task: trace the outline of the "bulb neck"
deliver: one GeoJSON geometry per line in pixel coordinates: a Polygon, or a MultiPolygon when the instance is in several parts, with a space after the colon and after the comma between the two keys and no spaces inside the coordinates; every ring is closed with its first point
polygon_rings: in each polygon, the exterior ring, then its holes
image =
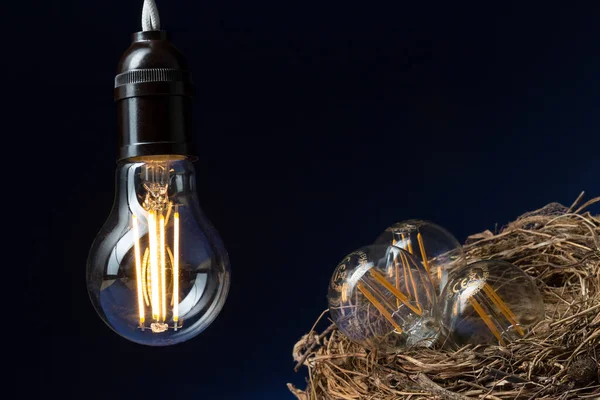
{"type": "Polygon", "coordinates": [[[121,58],[115,80],[114,98],[117,104],[119,142],[118,160],[137,157],[171,154],[171,155],[194,156],[191,140],[191,114],[192,80],[184,56],[171,44],[167,33],[163,31],[145,31],[132,34],[132,42],[121,58]]]}

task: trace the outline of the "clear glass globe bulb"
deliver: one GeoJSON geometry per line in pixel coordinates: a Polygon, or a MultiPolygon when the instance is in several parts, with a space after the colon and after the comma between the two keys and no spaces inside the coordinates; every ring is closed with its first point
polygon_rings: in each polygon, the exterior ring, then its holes
{"type": "Polygon", "coordinates": [[[407,251],[422,263],[430,275],[436,290],[437,294],[441,293],[448,280],[448,275],[451,271],[466,265],[466,258],[462,246],[454,236],[444,228],[429,221],[414,219],[399,222],[389,227],[376,239],[375,244],[392,245],[399,247],[407,251]]]}
{"type": "Polygon", "coordinates": [[[384,353],[393,353],[407,346],[418,344],[428,346],[435,340],[438,331],[432,316],[433,308],[436,303],[436,294],[432,283],[422,264],[407,252],[397,247],[391,246],[370,245],[362,248],[351,253],[341,261],[334,271],[330,282],[328,294],[329,312],[338,329],[351,340],[365,347],[378,350],[384,353]]]}
{"type": "Polygon", "coordinates": [[[87,264],[87,286],[90,298],[97,312],[110,328],[123,337],[137,343],[154,346],[172,345],[190,339],[204,330],[216,317],[222,308],[228,293],[230,276],[228,256],[219,236],[201,211],[195,189],[195,171],[190,160],[180,156],[152,156],[131,158],[120,162],[117,168],[117,192],[112,212],[97,236],[91,248],[87,264]]]}
{"type": "Polygon", "coordinates": [[[544,318],[544,305],[542,296],[535,283],[523,270],[505,261],[495,260],[486,260],[470,264],[452,273],[451,278],[440,297],[436,313],[441,323],[445,338],[445,346],[456,347],[468,344],[498,344],[502,345],[524,336],[529,329],[544,318]]]}

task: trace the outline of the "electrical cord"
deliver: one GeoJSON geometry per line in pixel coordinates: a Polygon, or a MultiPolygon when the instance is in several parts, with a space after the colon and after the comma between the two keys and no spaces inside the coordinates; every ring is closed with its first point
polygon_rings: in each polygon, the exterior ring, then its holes
{"type": "Polygon", "coordinates": [[[144,0],[142,12],[142,27],[143,31],[155,31],[160,30],[160,19],[158,11],[156,4],[154,0],[144,0]]]}

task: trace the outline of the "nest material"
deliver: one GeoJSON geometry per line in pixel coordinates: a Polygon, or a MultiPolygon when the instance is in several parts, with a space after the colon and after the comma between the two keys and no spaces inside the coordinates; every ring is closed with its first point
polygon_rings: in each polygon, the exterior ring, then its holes
{"type": "Polygon", "coordinates": [[[469,237],[464,247],[468,262],[486,259],[503,259],[521,268],[534,279],[543,294],[547,317],[534,327],[530,335],[504,346],[465,346],[457,351],[433,349],[407,349],[390,356],[380,356],[351,342],[330,323],[319,334],[315,328],[324,323],[327,310],[323,312],[311,330],[294,347],[293,354],[297,370],[303,365],[307,367],[309,376],[306,389],[301,390],[288,383],[289,390],[300,400],[342,400],[445,399],[453,400],[480,399],[546,399],[550,400],[583,399],[600,399],[600,215],[593,215],[587,210],[593,203],[600,203],[600,196],[580,205],[583,194],[568,208],[557,203],[552,203],[538,210],[524,214],[497,233],[486,231],[469,237]]]}

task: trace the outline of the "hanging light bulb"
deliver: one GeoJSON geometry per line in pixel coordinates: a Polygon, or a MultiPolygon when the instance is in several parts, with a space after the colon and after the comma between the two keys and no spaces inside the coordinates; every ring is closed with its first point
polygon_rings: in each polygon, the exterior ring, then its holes
{"type": "Polygon", "coordinates": [[[223,307],[229,288],[229,263],[227,254],[219,236],[201,211],[195,189],[194,158],[191,145],[191,79],[185,60],[170,42],[165,32],[157,30],[158,16],[153,2],[145,2],[143,24],[146,30],[133,34],[131,47],[122,56],[115,82],[115,99],[117,103],[120,146],[116,176],[117,193],[111,214],[92,245],[87,264],[87,286],[91,301],[102,319],[118,334],[137,343],[155,346],[172,345],[189,339],[200,333],[212,322],[223,307]]]}

